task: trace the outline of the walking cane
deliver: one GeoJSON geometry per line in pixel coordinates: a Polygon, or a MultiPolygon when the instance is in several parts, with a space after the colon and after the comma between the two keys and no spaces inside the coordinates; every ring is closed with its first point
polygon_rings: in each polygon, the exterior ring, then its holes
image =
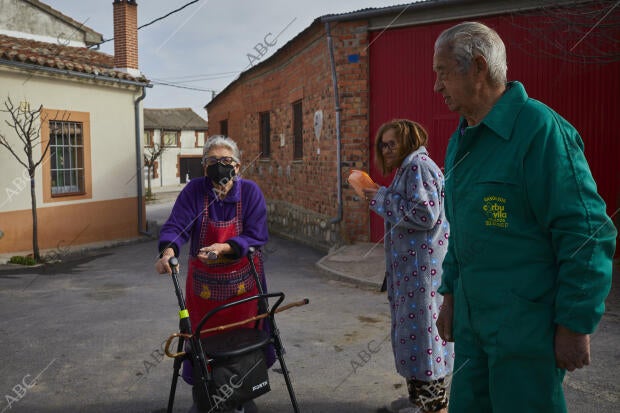
{"type": "MultiPolygon", "coordinates": [[[[242,326],[250,322],[259,320],[270,317],[270,312],[266,312],[246,319],[241,321],[209,328],[200,331],[200,335],[213,332],[221,332],[231,328],[242,326]]],[[[170,348],[174,339],[177,338],[189,339],[193,334],[179,333],[175,333],[169,336],[165,343],[164,350],[167,357],[174,358],[184,357],[187,353],[183,351],[184,352],[171,353],[170,348]]],[[[273,313],[276,314],[289,309],[309,304],[309,299],[305,298],[296,302],[292,302],[277,308],[273,313]]]]}

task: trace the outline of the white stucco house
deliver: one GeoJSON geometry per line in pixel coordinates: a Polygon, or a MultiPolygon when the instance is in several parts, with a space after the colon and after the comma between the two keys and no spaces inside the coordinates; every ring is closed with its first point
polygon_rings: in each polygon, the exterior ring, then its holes
{"type": "Polygon", "coordinates": [[[178,108],[154,109],[144,108],[144,153],[148,155],[152,148],[162,144],[165,149],[157,160],[151,173],[151,187],[159,187],[183,184],[189,179],[203,175],[201,164],[202,151],[208,128],[208,122],[197,114],[190,108],[178,108]]]}
{"type": "MultiPolygon", "coordinates": [[[[110,12],[114,14],[115,55],[111,56],[88,48],[103,41],[102,35],[37,0],[0,0],[0,105],[4,110],[4,103],[9,96],[18,107],[34,109],[42,106],[41,119],[36,125],[41,130],[41,144],[35,147],[35,158],[40,158],[42,149],[50,142],[49,150],[35,176],[38,212],[39,246],[43,249],[57,248],[59,244],[73,246],[96,242],[137,237],[145,228],[142,171],[142,100],[150,83],[138,70],[137,27],[137,6],[134,0],[113,0],[110,12]]],[[[0,246],[0,254],[32,250],[32,226],[30,188],[25,170],[5,148],[0,147],[0,246]]],[[[14,131],[6,125],[7,114],[0,111],[0,133],[14,141],[16,153],[24,154],[14,131]]]]}

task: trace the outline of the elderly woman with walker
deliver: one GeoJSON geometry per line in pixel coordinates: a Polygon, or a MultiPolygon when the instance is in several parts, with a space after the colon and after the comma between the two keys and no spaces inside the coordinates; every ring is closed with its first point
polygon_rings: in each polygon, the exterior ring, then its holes
{"type": "MultiPolygon", "coordinates": [[[[196,326],[209,311],[226,304],[259,294],[259,289],[247,255],[250,248],[254,247],[258,250],[253,255],[254,265],[258,272],[263,292],[266,288],[262,256],[259,248],[267,242],[268,236],[265,199],[257,184],[252,181],[239,178],[240,156],[237,144],[229,137],[217,135],[207,139],[204,146],[202,162],[206,176],[191,180],[180,193],[168,219],[161,229],[159,243],[160,257],[156,263],[156,269],[160,274],[171,273],[169,258],[178,256],[182,245],[190,241],[188,269],[186,285],[186,297],[191,325],[196,326]]],[[[237,322],[257,315],[258,309],[255,301],[250,301],[245,304],[235,306],[219,312],[204,327],[210,327],[237,322]]],[[[191,365],[185,361],[183,371],[183,377],[190,385],[192,381],[191,365]]],[[[249,401],[235,411],[248,413],[257,410],[254,402],[249,401]]],[[[269,367],[276,360],[272,351],[267,356],[269,367]]],[[[195,404],[189,412],[198,412],[195,404]]]]}

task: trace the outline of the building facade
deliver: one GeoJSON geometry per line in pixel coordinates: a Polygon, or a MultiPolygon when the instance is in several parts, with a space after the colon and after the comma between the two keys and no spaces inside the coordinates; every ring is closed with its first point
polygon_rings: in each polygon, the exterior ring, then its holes
{"type": "MultiPolygon", "coordinates": [[[[144,108],[144,152],[145,158],[163,146],[163,152],[155,161],[151,173],[151,186],[158,187],[185,184],[188,180],[203,175],[201,163],[202,150],[208,129],[208,123],[190,108],[150,109],[144,108]]],[[[148,176],[144,183],[148,185],[148,176]]]]}
{"type": "Polygon", "coordinates": [[[434,41],[442,30],[461,21],[478,20],[495,28],[507,44],[509,80],[522,80],[531,96],[548,104],[578,128],[585,142],[586,154],[611,216],[620,204],[619,143],[612,131],[612,119],[620,108],[614,93],[620,89],[620,65],[616,40],[620,34],[617,24],[595,25],[603,17],[617,23],[618,13],[609,2],[557,1],[550,2],[526,1],[521,2],[456,0],[449,2],[423,2],[321,17],[269,58],[243,73],[206,106],[213,129],[226,128],[244,151],[244,175],[258,182],[267,197],[271,230],[323,249],[342,243],[383,240],[383,224],[355,194],[345,181],[351,169],[364,169],[380,184],[389,184],[391,176],[383,177],[374,162],[374,134],[381,124],[392,119],[404,117],[419,121],[430,132],[430,155],[441,167],[449,137],[456,127],[459,118],[447,109],[440,96],[433,92],[434,76],[432,65],[434,41]]]}
{"type": "MultiPolygon", "coordinates": [[[[3,106],[10,99],[23,113],[41,108],[40,116],[33,125],[41,134],[34,149],[34,160],[43,159],[35,174],[39,246],[43,249],[65,248],[88,243],[138,237],[145,226],[141,181],[135,174],[141,167],[142,109],[140,104],[149,82],[139,73],[137,58],[136,6],[133,1],[114,1],[115,29],[118,50],[116,58],[87,48],[102,41],[102,36],[59,12],[36,0],[11,1],[0,0],[2,11],[0,22],[0,88],[3,92],[3,106]]],[[[4,148],[0,148],[0,199],[0,254],[32,249],[32,221],[29,177],[25,168],[4,148]]],[[[25,159],[21,143],[14,130],[7,125],[8,113],[0,113],[0,131],[21,158],[25,159]]]]}
{"type": "Polygon", "coordinates": [[[324,25],[317,21],[264,62],[245,72],[234,82],[207,105],[212,133],[220,133],[223,125],[238,143],[243,155],[242,174],[259,184],[267,199],[269,224],[272,231],[298,239],[321,248],[344,241],[351,242],[367,238],[368,218],[364,205],[353,198],[352,192],[343,189],[344,182],[337,182],[345,174],[338,166],[338,139],[341,138],[341,162],[349,168],[368,169],[368,118],[367,55],[361,56],[356,64],[347,64],[347,56],[364,48],[368,38],[366,27],[355,22],[337,25],[330,34],[337,44],[335,62],[332,66],[324,25]],[[337,71],[340,115],[336,111],[332,67],[337,71]]]}

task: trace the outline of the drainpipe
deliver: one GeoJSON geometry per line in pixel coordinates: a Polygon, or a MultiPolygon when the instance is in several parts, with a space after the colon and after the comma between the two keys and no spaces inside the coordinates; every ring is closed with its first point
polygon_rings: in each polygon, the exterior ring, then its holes
{"type": "Polygon", "coordinates": [[[330,29],[330,23],[326,21],[325,25],[329,52],[331,68],[332,79],[334,91],[334,102],[336,118],[337,162],[337,199],[338,209],[337,216],[331,219],[330,223],[335,224],[341,222],[343,217],[342,181],[341,148],[341,115],[342,109],[340,106],[336,68],[335,64],[333,42],[330,29]]]}
{"type": "Polygon", "coordinates": [[[152,234],[146,231],[143,231],[144,218],[143,213],[143,185],[144,175],[142,166],[141,149],[141,133],[140,122],[140,102],[146,97],[146,87],[142,86],[142,95],[135,99],[134,103],[135,123],[135,137],[136,159],[137,183],[138,226],[138,232],[142,235],[152,236],[152,234]]]}

